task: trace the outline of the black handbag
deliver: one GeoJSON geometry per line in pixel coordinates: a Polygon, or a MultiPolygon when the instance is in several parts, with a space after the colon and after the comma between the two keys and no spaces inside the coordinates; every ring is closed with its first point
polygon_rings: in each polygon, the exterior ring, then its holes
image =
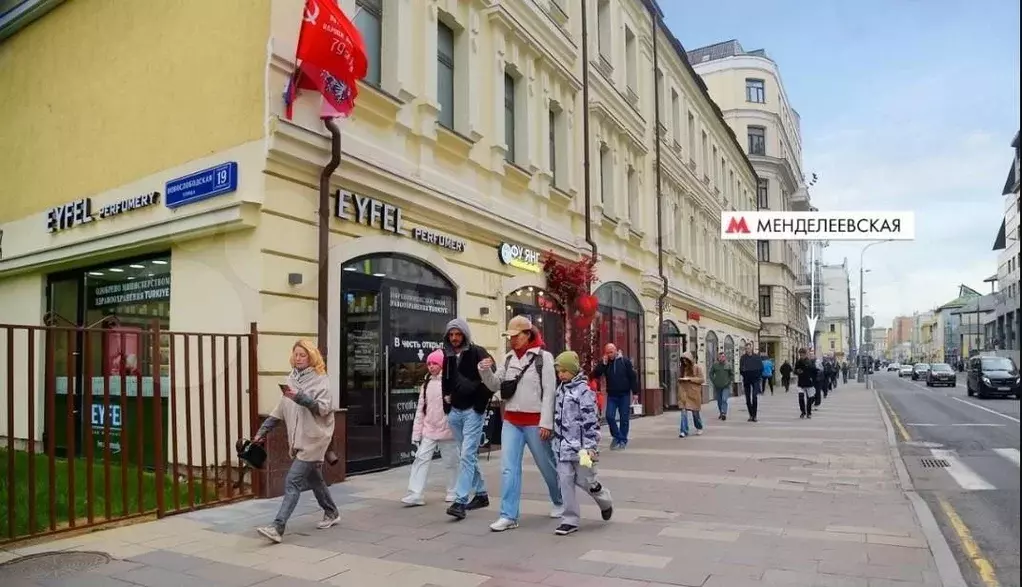
{"type": "MultiPolygon", "coordinates": [[[[515,394],[519,384],[524,375],[533,364],[535,361],[539,353],[533,355],[529,362],[524,366],[519,374],[513,379],[500,381],[500,396],[503,401],[509,401],[515,394]]],[[[506,360],[505,367],[505,372],[510,361],[510,357],[506,360]]]]}

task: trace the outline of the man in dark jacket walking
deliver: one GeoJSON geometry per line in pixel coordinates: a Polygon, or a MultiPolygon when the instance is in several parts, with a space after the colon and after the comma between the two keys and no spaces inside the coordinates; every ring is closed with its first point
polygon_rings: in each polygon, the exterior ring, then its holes
{"type": "Polygon", "coordinates": [[[631,360],[620,352],[614,344],[609,343],[605,346],[603,359],[592,372],[593,380],[604,376],[607,395],[606,418],[612,438],[611,450],[625,449],[628,442],[632,397],[638,393],[638,377],[631,360]]]}
{"type": "Polygon", "coordinates": [[[488,507],[489,501],[485,482],[478,465],[478,451],[483,431],[485,410],[493,394],[483,383],[479,370],[480,361],[493,357],[480,346],[471,343],[471,334],[466,320],[458,318],[448,322],[443,347],[445,355],[442,376],[442,392],[445,410],[448,414],[448,423],[460,448],[459,472],[455,492],[455,500],[447,510],[447,514],[459,520],[466,518],[466,511],[488,507]]]}
{"type": "Polygon", "coordinates": [[[748,421],[757,422],[758,404],[758,397],[763,376],[763,363],[761,357],[753,352],[753,343],[746,343],[744,353],[740,359],[739,370],[742,377],[744,390],[749,417],[748,421]]]}
{"type": "Polygon", "coordinates": [[[779,370],[781,375],[781,383],[786,393],[790,390],[791,377],[793,368],[789,361],[786,359],[781,366],[779,370]]]}
{"type": "Polygon", "coordinates": [[[814,360],[809,358],[806,349],[799,349],[799,358],[795,363],[794,371],[797,377],[798,397],[799,405],[801,414],[799,418],[807,418],[811,419],[812,409],[814,398],[814,393],[820,393],[816,390],[817,374],[817,368],[814,360]]]}

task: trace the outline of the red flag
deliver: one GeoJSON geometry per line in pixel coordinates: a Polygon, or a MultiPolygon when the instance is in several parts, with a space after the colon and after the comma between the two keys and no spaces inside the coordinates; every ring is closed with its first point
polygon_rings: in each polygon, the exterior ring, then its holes
{"type": "Polygon", "coordinates": [[[292,105],[299,89],[316,89],[320,91],[326,101],[321,116],[348,116],[354,107],[354,100],[357,95],[357,82],[367,74],[368,62],[363,41],[359,31],[338,6],[335,0],[306,0],[297,46],[296,61],[300,61],[290,79],[284,95],[286,107],[285,116],[290,120],[292,113],[292,105]]]}
{"type": "Polygon", "coordinates": [[[310,63],[327,72],[334,77],[350,85],[365,77],[368,67],[368,62],[363,40],[359,31],[338,6],[335,0],[306,0],[303,20],[299,36],[296,57],[304,63],[310,63]]]}

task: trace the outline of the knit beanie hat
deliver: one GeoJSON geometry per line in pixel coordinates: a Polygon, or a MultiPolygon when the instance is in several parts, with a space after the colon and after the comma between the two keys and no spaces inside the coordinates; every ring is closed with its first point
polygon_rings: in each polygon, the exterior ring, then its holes
{"type": "Polygon", "coordinates": [[[555,360],[555,365],[560,369],[568,372],[574,375],[578,373],[581,369],[579,355],[573,351],[565,351],[558,355],[555,360]]]}
{"type": "Polygon", "coordinates": [[[438,366],[443,366],[444,358],[444,354],[442,350],[438,349],[430,353],[427,357],[426,361],[427,365],[434,364],[438,366]]]}

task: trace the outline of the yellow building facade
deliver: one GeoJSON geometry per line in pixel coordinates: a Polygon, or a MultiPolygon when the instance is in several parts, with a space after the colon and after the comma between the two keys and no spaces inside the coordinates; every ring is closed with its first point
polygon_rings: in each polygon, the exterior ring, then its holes
{"type": "MultiPolygon", "coordinates": [[[[408,460],[406,408],[425,354],[435,348],[450,317],[467,318],[475,342],[497,352],[505,348],[499,333],[512,313],[526,313],[541,325],[551,351],[563,349],[573,327],[563,305],[549,293],[540,262],[547,252],[574,261],[586,254],[583,149],[589,148],[592,239],[598,250],[599,341],[614,341],[631,355],[646,389],[667,385],[666,405],[672,402],[678,352],[694,349],[702,360],[757,339],[756,258],[752,243],[720,240],[720,211],[752,208],[756,175],[674,39],[661,26],[657,34],[658,74],[654,74],[652,16],[640,0],[603,1],[589,11],[590,102],[582,103],[581,15],[578,2],[341,1],[364,34],[371,65],[352,118],[341,121],[343,162],[330,178],[329,293],[329,366],[340,406],[348,408],[348,464],[355,469],[400,464],[408,460]],[[660,317],[654,103],[661,105],[661,148],[662,238],[667,294],[660,317]],[[583,112],[590,112],[590,144],[583,143],[583,112]]],[[[0,81],[2,146],[15,156],[0,159],[0,231],[0,324],[107,324],[144,326],[154,319],[173,332],[244,333],[258,323],[258,408],[265,413],[277,402],[276,385],[287,373],[290,348],[296,338],[317,338],[317,213],[320,172],[330,157],[330,137],[319,118],[320,97],[308,92],[298,97],[293,120],[284,120],[281,94],[292,67],[303,2],[299,0],[194,3],[168,8],[78,0],[61,4],[0,43],[0,81]]],[[[224,352],[219,368],[231,369],[240,356],[224,352]]]]}

